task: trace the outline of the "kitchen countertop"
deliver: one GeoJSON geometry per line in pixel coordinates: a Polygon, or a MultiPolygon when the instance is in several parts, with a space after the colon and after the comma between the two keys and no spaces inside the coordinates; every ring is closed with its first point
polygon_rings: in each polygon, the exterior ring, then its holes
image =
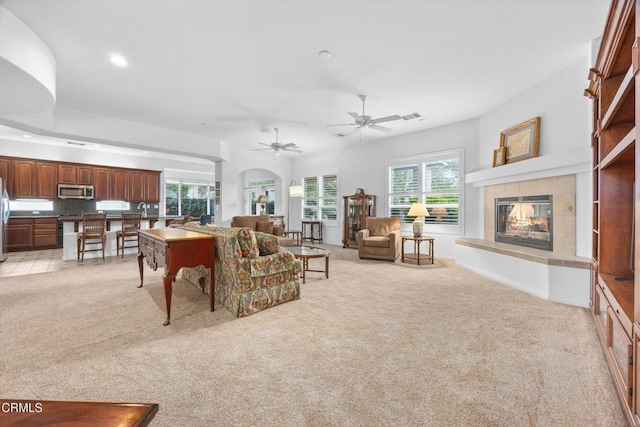
{"type": "MultiPolygon", "coordinates": [[[[82,216],[58,216],[59,220],[65,222],[73,222],[82,221],[82,216]]],[[[119,215],[107,215],[107,220],[121,220],[121,216],[119,215]]],[[[144,216],[143,215],[142,220],[156,220],[156,221],[160,218],[157,216],[144,216]]]]}

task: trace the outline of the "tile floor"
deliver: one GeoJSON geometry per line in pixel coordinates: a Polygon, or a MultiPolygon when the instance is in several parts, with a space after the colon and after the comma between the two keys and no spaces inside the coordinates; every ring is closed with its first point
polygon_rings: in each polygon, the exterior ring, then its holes
{"type": "MultiPolygon", "coordinates": [[[[56,271],[71,268],[78,268],[80,265],[94,265],[113,262],[118,262],[122,259],[118,257],[109,257],[104,261],[100,258],[85,259],[83,264],[75,260],[63,261],[62,256],[62,249],[43,250],[18,252],[8,252],[6,261],[0,262],[0,278],[5,277],[24,275],[56,271]]],[[[138,256],[132,253],[131,255],[125,255],[125,258],[138,256]]]]}

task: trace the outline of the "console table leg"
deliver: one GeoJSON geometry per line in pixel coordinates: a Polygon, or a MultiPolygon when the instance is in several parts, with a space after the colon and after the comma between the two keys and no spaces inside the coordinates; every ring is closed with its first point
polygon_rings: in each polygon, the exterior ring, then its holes
{"type": "Polygon", "coordinates": [[[140,279],[140,285],[137,287],[140,288],[143,286],[143,272],[144,268],[143,263],[144,255],[141,251],[138,255],[138,260],[140,279]]]}
{"type": "Polygon", "coordinates": [[[167,316],[166,320],[162,326],[166,326],[170,324],[171,296],[172,298],[172,285],[173,279],[177,276],[174,274],[170,275],[164,275],[163,278],[165,295],[166,303],[167,316]]]}

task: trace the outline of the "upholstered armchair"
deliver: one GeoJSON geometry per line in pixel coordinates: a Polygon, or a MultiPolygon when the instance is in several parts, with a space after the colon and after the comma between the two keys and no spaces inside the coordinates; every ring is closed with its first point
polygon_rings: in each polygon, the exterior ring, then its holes
{"type": "MultiPolygon", "coordinates": [[[[299,275],[302,271],[302,264],[292,253],[282,249],[276,236],[246,228],[227,228],[211,226],[204,226],[194,223],[175,226],[179,228],[215,235],[215,278],[214,283],[216,300],[238,317],[246,316],[279,304],[300,298],[299,275]]],[[[200,278],[204,277],[204,291],[208,293],[211,285],[211,279],[207,269],[200,266],[195,268],[182,268],[182,277],[192,283],[196,284],[200,283],[200,278]]]]}
{"type": "Polygon", "coordinates": [[[360,258],[367,258],[385,260],[393,262],[401,255],[400,217],[367,217],[365,227],[358,232],[358,253],[360,258]]]}

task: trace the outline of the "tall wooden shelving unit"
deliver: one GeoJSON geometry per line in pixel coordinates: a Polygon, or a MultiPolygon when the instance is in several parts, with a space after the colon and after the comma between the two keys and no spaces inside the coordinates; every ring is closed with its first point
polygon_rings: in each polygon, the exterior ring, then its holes
{"type": "Polygon", "coordinates": [[[640,169],[640,153],[635,149],[638,131],[640,88],[638,68],[640,63],[640,42],[637,23],[639,0],[613,0],[595,65],[590,71],[590,84],[585,94],[593,99],[593,130],[592,138],[593,160],[593,204],[591,308],[596,330],[626,417],[630,425],[640,426],[640,276],[638,255],[640,251],[640,186],[636,184],[640,169]]]}

